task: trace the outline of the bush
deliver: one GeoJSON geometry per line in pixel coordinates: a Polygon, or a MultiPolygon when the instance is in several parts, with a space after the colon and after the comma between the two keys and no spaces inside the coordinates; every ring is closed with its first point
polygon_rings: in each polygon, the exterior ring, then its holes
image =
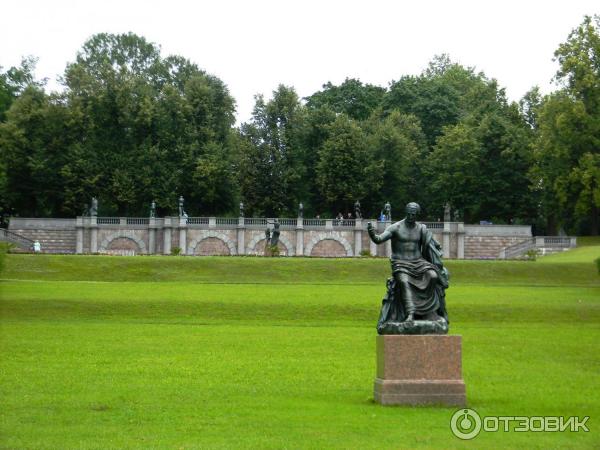
{"type": "Polygon", "coordinates": [[[600,257],[596,259],[595,261],[598,271],[599,276],[600,274],[600,257]]]}
{"type": "Polygon", "coordinates": [[[360,252],[360,256],[365,257],[370,257],[372,256],[370,250],[366,249],[367,250],[363,250],[360,252]]]}
{"type": "Polygon", "coordinates": [[[182,250],[180,247],[173,247],[171,250],[171,255],[173,256],[177,256],[181,254],[182,250]]]}
{"type": "Polygon", "coordinates": [[[536,261],[538,254],[539,256],[539,251],[536,249],[535,248],[528,250],[524,255],[526,260],[532,261],[536,261]]]}

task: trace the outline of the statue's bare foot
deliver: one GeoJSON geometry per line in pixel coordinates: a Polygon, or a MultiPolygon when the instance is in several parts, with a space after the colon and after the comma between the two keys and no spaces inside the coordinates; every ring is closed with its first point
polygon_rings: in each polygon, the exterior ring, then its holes
{"type": "Polygon", "coordinates": [[[405,321],[405,322],[412,323],[414,321],[414,317],[413,314],[409,314],[405,321]]]}

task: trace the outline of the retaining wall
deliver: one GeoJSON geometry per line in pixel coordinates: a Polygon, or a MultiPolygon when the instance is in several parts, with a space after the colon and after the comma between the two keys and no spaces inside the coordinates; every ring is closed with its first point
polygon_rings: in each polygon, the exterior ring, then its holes
{"type": "MultiPolygon", "coordinates": [[[[142,254],[169,254],[178,246],[182,254],[203,256],[220,255],[264,255],[267,222],[272,230],[273,219],[260,219],[182,218],[176,217],[154,218],[113,218],[79,217],[75,219],[10,218],[9,230],[40,242],[44,252],[59,253],[100,253],[125,255],[142,254]]],[[[352,257],[367,253],[373,256],[389,257],[391,249],[390,242],[376,245],[370,241],[366,228],[367,220],[337,221],[336,220],[299,219],[278,219],[282,225],[278,247],[281,256],[352,257]]],[[[442,245],[445,257],[450,259],[477,258],[498,258],[501,249],[531,237],[531,226],[466,225],[459,222],[425,223],[442,245]]],[[[381,233],[389,223],[373,221],[381,233]]]]}

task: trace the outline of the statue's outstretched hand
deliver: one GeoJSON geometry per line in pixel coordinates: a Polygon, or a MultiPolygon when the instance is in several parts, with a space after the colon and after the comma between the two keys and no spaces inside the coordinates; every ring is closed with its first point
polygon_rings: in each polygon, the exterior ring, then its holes
{"type": "Polygon", "coordinates": [[[372,222],[368,222],[367,224],[367,228],[369,231],[373,230],[373,226],[372,222]]]}

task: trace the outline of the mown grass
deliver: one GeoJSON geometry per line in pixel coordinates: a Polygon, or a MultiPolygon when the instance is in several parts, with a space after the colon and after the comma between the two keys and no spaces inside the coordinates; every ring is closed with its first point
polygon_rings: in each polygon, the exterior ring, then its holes
{"type": "MultiPolygon", "coordinates": [[[[269,284],[378,284],[383,282],[390,273],[389,261],[383,258],[337,259],[306,258],[212,257],[170,257],[158,256],[128,257],[90,256],[86,255],[66,256],[23,254],[10,255],[10,261],[3,274],[4,279],[50,280],[125,282],[130,281],[220,283],[229,284],[246,283],[269,284]]],[[[539,258],[539,262],[557,257],[566,257],[566,261],[552,260],[552,264],[540,264],[530,261],[490,261],[452,260],[445,262],[450,271],[452,283],[486,284],[563,285],[600,286],[600,279],[594,276],[596,272],[591,255],[600,253],[600,247],[587,247],[574,250],[576,257],[569,257],[570,252],[539,258]]]]}
{"type": "Polygon", "coordinates": [[[536,262],[448,261],[453,276],[451,288],[447,291],[452,333],[463,335],[463,369],[470,406],[483,415],[565,415],[588,416],[589,433],[482,433],[474,441],[460,441],[450,433],[449,422],[454,408],[382,407],[372,402],[375,323],[389,268],[387,261],[376,259],[331,260],[297,259],[8,255],[0,290],[0,448],[467,448],[598,448],[600,444],[600,354],[600,286],[591,252],[574,253],[567,262],[563,254],[541,258],[536,262]]]}

